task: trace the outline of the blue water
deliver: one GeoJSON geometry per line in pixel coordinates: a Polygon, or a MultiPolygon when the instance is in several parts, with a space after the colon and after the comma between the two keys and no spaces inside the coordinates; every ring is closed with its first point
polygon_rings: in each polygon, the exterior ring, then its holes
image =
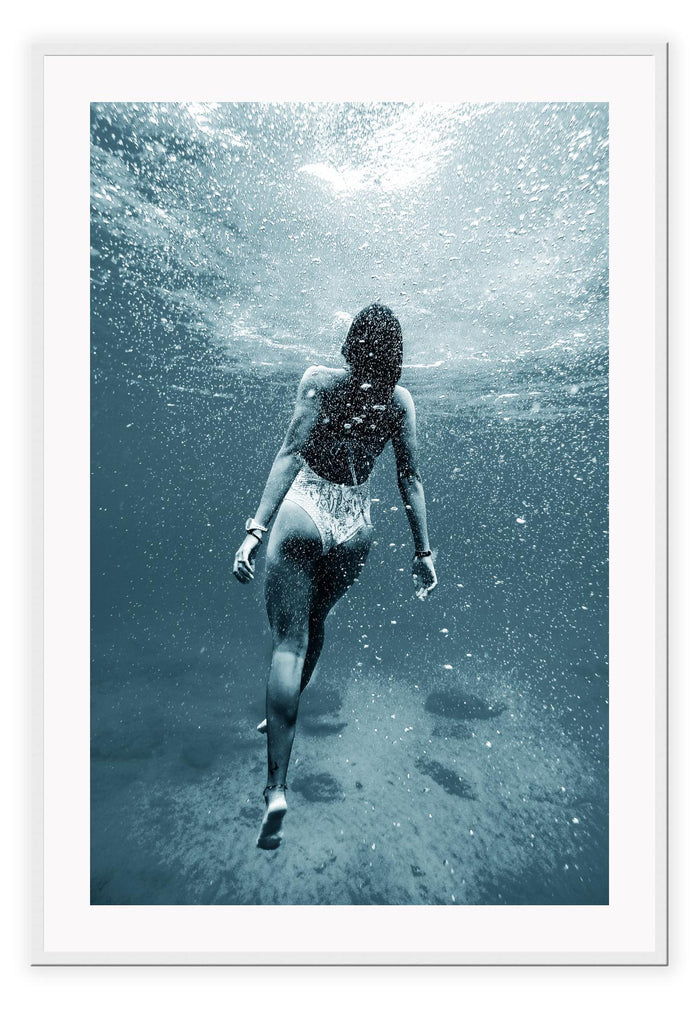
{"type": "Polygon", "coordinates": [[[94,903],[606,903],[608,898],[607,741],[608,695],[608,118],[605,104],[479,105],[99,105],[92,107],[92,897],[94,903]],[[245,516],[253,513],[290,413],[298,378],[309,363],[340,364],[339,349],[352,315],[371,301],[388,302],[404,325],[406,383],[415,397],[422,465],[439,586],[426,603],[415,601],[409,572],[412,544],[387,450],[372,477],[375,544],[362,577],[332,616],[317,678],[305,694],[290,776],[290,808],[284,845],[272,855],[255,849],[266,753],[253,725],[262,717],[269,645],[260,582],[242,589],[231,574],[245,516]]]}

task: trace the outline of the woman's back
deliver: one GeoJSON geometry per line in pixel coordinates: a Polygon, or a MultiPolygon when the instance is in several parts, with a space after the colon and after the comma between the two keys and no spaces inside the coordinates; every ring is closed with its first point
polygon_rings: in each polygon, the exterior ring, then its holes
{"type": "Polygon", "coordinates": [[[307,399],[317,402],[317,418],[301,454],[309,466],[319,475],[333,482],[342,484],[361,483],[368,479],[376,460],[394,434],[403,410],[402,393],[407,389],[381,385],[359,377],[350,370],[317,366],[311,368],[303,378],[307,399]]]}

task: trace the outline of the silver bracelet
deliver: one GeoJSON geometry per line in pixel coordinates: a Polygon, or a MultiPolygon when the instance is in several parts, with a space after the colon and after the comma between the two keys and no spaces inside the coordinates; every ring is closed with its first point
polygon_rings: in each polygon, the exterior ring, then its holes
{"type": "Polygon", "coordinates": [[[245,525],[245,529],[246,533],[251,534],[261,543],[262,538],[262,534],[268,532],[267,527],[257,522],[252,518],[247,518],[245,525]]]}

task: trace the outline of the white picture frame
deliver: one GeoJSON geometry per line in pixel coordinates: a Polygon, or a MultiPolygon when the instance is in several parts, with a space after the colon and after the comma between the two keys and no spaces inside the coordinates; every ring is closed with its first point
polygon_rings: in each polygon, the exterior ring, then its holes
{"type": "Polygon", "coordinates": [[[560,39],[311,39],[303,43],[272,37],[162,51],[149,40],[125,53],[102,43],[37,49],[35,60],[43,91],[36,97],[43,116],[43,249],[44,475],[43,677],[35,680],[36,706],[43,711],[35,736],[36,840],[33,963],[48,964],[663,964],[667,962],[666,698],[666,353],[666,136],[667,51],[660,40],[560,39]],[[90,906],[89,889],[89,103],[97,101],[337,100],[350,98],[492,101],[593,101],[610,103],[611,423],[610,443],[611,695],[610,740],[610,898],[607,906],[299,907],[90,906]],[[292,936],[293,948],[273,948],[269,935],[292,936]]]}

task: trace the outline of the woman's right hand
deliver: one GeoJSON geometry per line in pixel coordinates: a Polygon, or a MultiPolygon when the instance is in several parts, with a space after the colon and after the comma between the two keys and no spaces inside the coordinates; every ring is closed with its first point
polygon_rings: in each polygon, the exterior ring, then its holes
{"type": "Polygon", "coordinates": [[[251,582],[254,578],[254,562],[256,550],[260,542],[255,535],[248,533],[235,554],[233,571],[236,578],[239,582],[244,583],[251,582]]]}
{"type": "Polygon", "coordinates": [[[433,590],[437,584],[437,577],[431,555],[426,557],[417,557],[413,558],[412,573],[417,597],[421,600],[425,600],[427,594],[433,590]]]}

